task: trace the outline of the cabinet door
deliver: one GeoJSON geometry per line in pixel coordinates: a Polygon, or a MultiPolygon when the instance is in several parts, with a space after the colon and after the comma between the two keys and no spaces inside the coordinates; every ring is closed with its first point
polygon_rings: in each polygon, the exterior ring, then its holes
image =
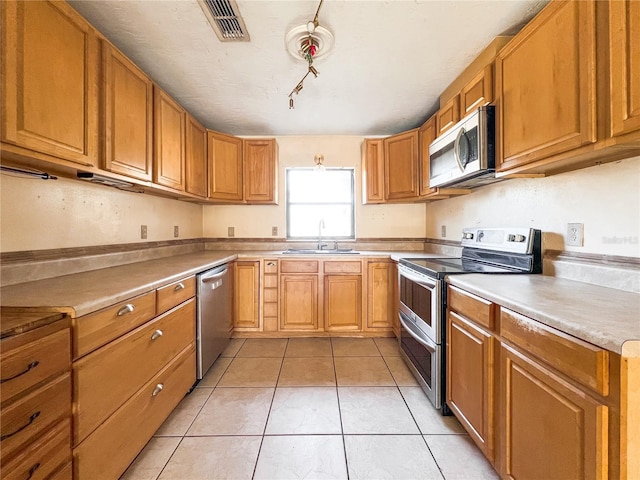
{"type": "Polygon", "coordinates": [[[494,428],[493,423],[494,401],[494,339],[491,334],[476,326],[450,310],[447,316],[447,403],[456,416],[485,455],[492,461],[494,448],[493,444],[494,428]]]}
{"type": "Polygon", "coordinates": [[[250,140],[244,140],[243,148],[244,156],[244,199],[247,203],[258,204],[277,204],[277,174],[276,143],[275,139],[252,139],[250,140]]]}
{"type": "Polygon", "coordinates": [[[420,174],[419,191],[420,196],[428,195],[435,192],[436,188],[429,188],[430,172],[429,145],[436,139],[436,116],[434,115],[421,126],[419,130],[419,170],[420,174]]]}
{"type": "Polygon", "coordinates": [[[257,330],[260,328],[259,317],[259,261],[236,261],[234,272],[234,328],[241,329],[257,330]]]}
{"type": "Polygon", "coordinates": [[[103,40],[102,45],[103,69],[105,78],[103,100],[104,130],[104,154],[102,167],[106,170],[146,181],[152,181],[153,143],[153,83],[140,69],[117,50],[103,40]]]}
{"type": "Polygon", "coordinates": [[[546,478],[565,479],[581,478],[586,480],[607,478],[607,421],[608,409],[581,391],[561,380],[543,366],[503,344],[500,350],[501,385],[500,390],[502,421],[500,437],[504,444],[501,449],[504,454],[500,467],[503,478],[524,479],[546,478]]]}
{"type": "Polygon", "coordinates": [[[460,120],[460,98],[458,94],[442,106],[436,114],[437,124],[437,136],[439,136],[448,130],[460,120]]]}
{"type": "Polygon", "coordinates": [[[390,137],[384,139],[385,189],[385,194],[386,200],[405,199],[417,198],[418,194],[418,130],[416,129],[390,137]]]}
{"type": "Polygon", "coordinates": [[[206,129],[195,120],[191,115],[187,115],[186,132],[186,161],[185,190],[189,193],[205,198],[207,195],[207,159],[206,136],[206,129]]]}
{"type": "Polygon", "coordinates": [[[294,330],[318,330],[318,275],[281,275],[280,280],[280,321],[279,326],[281,331],[294,330]]]}
{"type": "Polygon", "coordinates": [[[207,138],[208,164],[209,178],[209,198],[216,200],[221,200],[238,203],[243,201],[243,166],[242,139],[222,134],[215,132],[209,131],[207,138]]]}
{"type": "Polygon", "coordinates": [[[481,106],[487,105],[493,101],[493,64],[491,63],[478,73],[460,92],[460,106],[461,118],[475,111],[481,106]]]}
{"type": "Polygon", "coordinates": [[[98,41],[94,31],[86,21],[64,2],[32,1],[23,2],[3,1],[0,5],[2,12],[2,69],[3,73],[2,116],[2,141],[83,165],[95,166],[98,148],[98,41]]]}
{"type": "Polygon", "coordinates": [[[154,129],[155,139],[154,162],[154,183],[179,190],[184,190],[184,182],[185,163],[186,113],[184,109],[157,86],[154,90],[154,129]]]}
{"type": "Polygon", "coordinates": [[[384,203],[384,151],[382,139],[365,139],[362,146],[362,176],[363,204],[384,203]]]}
{"type": "Polygon", "coordinates": [[[496,60],[496,85],[502,146],[502,155],[497,155],[496,162],[497,169],[503,171],[573,149],[596,141],[596,111],[595,84],[596,80],[595,49],[595,2],[591,1],[553,2],[522,30],[500,53],[496,60]]]}
{"type": "Polygon", "coordinates": [[[362,327],[362,275],[324,275],[324,323],[326,331],[360,331],[362,327]]]}
{"type": "Polygon", "coordinates": [[[640,39],[640,2],[634,1],[609,1],[610,52],[611,124],[611,135],[616,136],[640,130],[640,39]]]}
{"type": "Polygon", "coordinates": [[[393,308],[393,287],[395,279],[393,275],[392,262],[369,262],[367,270],[367,329],[392,329],[394,313],[393,308]]]}

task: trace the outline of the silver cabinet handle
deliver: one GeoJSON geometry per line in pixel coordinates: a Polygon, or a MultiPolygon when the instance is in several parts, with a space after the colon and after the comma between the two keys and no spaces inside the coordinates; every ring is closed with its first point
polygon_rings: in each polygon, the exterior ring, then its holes
{"type": "Polygon", "coordinates": [[[160,383],[159,384],[158,383],[152,393],[152,396],[157,396],[163,389],[163,385],[164,384],[160,383]]]}
{"type": "Polygon", "coordinates": [[[151,340],[155,340],[163,335],[163,331],[159,329],[156,329],[151,336],[151,340]]]}
{"type": "Polygon", "coordinates": [[[181,282],[175,286],[174,291],[179,291],[185,289],[185,285],[181,282]]]}
{"type": "Polygon", "coordinates": [[[122,316],[128,313],[130,313],[134,311],[134,305],[130,304],[126,304],[126,305],[120,308],[117,313],[117,316],[122,316]]]}
{"type": "Polygon", "coordinates": [[[274,266],[275,264],[275,262],[267,262],[267,266],[274,266]]]}

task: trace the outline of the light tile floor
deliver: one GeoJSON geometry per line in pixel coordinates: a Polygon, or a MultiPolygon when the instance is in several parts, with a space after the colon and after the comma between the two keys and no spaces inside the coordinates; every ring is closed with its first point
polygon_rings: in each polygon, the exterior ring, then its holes
{"type": "Polygon", "coordinates": [[[498,479],[497,475],[454,417],[443,417],[433,408],[401,358],[395,339],[316,338],[292,339],[234,339],[195,390],[181,402],[123,476],[121,480],[324,479],[461,479],[465,480],[498,479]]]}

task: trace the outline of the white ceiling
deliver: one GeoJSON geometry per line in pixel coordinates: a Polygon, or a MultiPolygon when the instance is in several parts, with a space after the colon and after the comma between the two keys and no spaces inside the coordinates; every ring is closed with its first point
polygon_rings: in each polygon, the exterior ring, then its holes
{"type": "Polygon", "coordinates": [[[413,0],[325,0],[319,15],[320,24],[330,30],[335,38],[335,49],[326,57],[313,63],[320,73],[318,78],[307,77],[303,90],[295,99],[295,110],[289,110],[288,95],[306,71],[306,63],[291,56],[285,48],[285,35],[291,29],[312,19],[319,3],[314,0],[236,0],[251,38],[251,42],[223,43],[219,41],[196,0],[138,1],[71,0],[71,4],[97,28],[208,128],[237,135],[388,135],[416,127],[437,110],[439,95],[495,36],[517,30],[546,4],[548,0],[413,0]]]}

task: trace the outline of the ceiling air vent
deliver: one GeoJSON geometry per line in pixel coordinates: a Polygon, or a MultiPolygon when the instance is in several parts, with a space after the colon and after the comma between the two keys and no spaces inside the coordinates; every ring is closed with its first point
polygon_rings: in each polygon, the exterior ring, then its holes
{"type": "Polygon", "coordinates": [[[243,20],[239,13],[237,5],[234,0],[198,0],[199,3],[220,41],[226,42],[229,41],[249,41],[250,38],[243,20]]]}

